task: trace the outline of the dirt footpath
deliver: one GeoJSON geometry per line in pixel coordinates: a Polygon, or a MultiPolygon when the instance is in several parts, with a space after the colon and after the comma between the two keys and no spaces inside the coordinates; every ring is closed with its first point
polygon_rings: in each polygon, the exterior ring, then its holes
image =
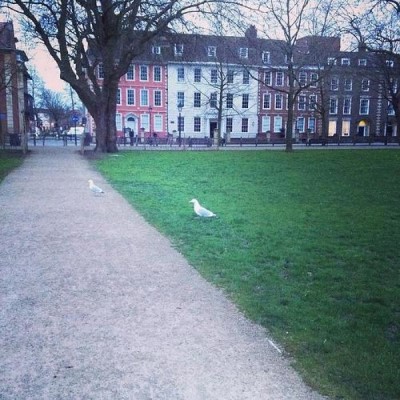
{"type": "Polygon", "coordinates": [[[138,399],[192,400],[323,399],[306,386],[268,339],[264,330],[245,319],[221,292],[203,280],[166,239],[144,221],[142,217],[92,169],[89,163],[70,148],[35,148],[22,167],[10,174],[0,186],[0,399],[138,399]],[[87,180],[91,178],[106,191],[105,195],[96,196],[88,190],[87,180]]]}

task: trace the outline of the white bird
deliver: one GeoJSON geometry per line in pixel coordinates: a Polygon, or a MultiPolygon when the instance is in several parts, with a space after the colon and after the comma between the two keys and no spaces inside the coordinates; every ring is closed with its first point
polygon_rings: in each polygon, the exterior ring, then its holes
{"type": "Polygon", "coordinates": [[[208,210],[200,205],[198,201],[199,200],[193,199],[189,202],[194,204],[194,210],[197,215],[201,217],[216,217],[216,214],[215,214],[209,210],[208,210]]]}
{"type": "Polygon", "coordinates": [[[89,179],[88,181],[90,190],[94,193],[97,194],[104,193],[104,191],[99,187],[94,184],[92,179],[89,179]]]}

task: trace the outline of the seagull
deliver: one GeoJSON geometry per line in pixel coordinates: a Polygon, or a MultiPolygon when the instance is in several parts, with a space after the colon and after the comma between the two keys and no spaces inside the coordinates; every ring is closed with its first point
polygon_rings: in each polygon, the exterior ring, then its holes
{"type": "Polygon", "coordinates": [[[89,179],[88,181],[90,190],[95,194],[104,193],[104,191],[99,187],[94,184],[92,179],[89,179]]]}
{"type": "Polygon", "coordinates": [[[197,215],[201,217],[217,217],[215,216],[217,215],[212,212],[203,207],[199,204],[198,200],[194,199],[193,199],[189,202],[194,204],[194,210],[197,215]]]}

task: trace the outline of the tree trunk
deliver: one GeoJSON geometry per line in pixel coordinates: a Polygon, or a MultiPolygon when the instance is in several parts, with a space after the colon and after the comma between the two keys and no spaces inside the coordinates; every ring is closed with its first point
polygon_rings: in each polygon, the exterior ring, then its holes
{"type": "Polygon", "coordinates": [[[96,142],[95,151],[106,153],[113,153],[118,151],[117,145],[116,112],[116,107],[117,99],[116,94],[118,87],[118,82],[115,86],[115,90],[107,90],[103,92],[103,98],[96,102],[88,105],[88,110],[95,122],[96,142]]]}

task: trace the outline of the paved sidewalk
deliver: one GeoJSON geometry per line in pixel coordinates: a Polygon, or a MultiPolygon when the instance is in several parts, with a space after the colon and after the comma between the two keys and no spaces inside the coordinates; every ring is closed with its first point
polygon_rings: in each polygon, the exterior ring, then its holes
{"type": "Polygon", "coordinates": [[[34,149],[22,166],[7,177],[0,187],[0,399],[78,399],[253,400],[262,399],[281,400],[299,399],[310,400],[323,398],[309,390],[268,339],[264,330],[246,320],[220,291],[205,282],[169,242],[139,216],[73,148],[38,148],[34,149]],[[87,181],[90,177],[106,191],[105,196],[96,196],[88,190],[87,181]]]}

